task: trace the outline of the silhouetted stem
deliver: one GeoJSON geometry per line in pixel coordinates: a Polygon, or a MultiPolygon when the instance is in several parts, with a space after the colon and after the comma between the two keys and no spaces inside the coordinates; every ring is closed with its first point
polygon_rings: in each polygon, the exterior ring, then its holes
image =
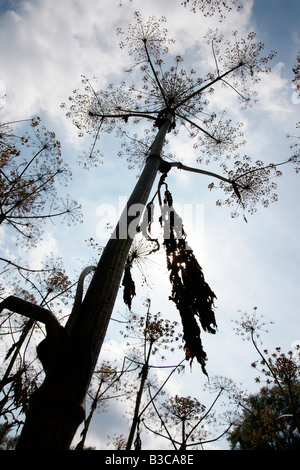
{"type": "Polygon", "coordinates": [[[176,109],[180,107],[187,102],[192,98],[204,92],[205,90],[224,78],[226,76],[233,72],[240,67],[244,65],[243,63],[239,63],[238,65],[220,75],[219,75],[213,80],[208,83],[209,84],[204,85],[188,96],[179,103],[176,105],[176,109]]]}
{"type": "Polygon", "coordinates": [[[216,173],[205,170],[199,168],[191,167],[184,165],[180,162],[171,162],[169,166],[173,167],[186,171],[193,172],[209,176],[211,176],[218,179],[231,184],[233,183],[233,180],[231,180],[216,173]]]}
{"type": "Polygon", "coordinates": [[[147,357],[145,362],[142,368],[141,375],[141,380],[139,390],[137,395],[134,414],[130,431],[127,443],[126,450],[131,450],[131,448],[136,430],[137,427],[140,419],[139,411],[141,403],[142,396],[144,391],[145,383],[148,375],[149,367],[149,363],[152,350],[153,343],[150,343],[150,344],[147,357]]]}
{"type": "Polygon", "coordinates": [[[31,397],[28,415],[17,446],[17,450],[68,450],[79,425],[84,419],[84,401],[102,346],[118,292],[127,258],[136,230],[130,231],[131,224],[138,226],[142,213],[142,208],[145,207],[156,176],[162,165],[161,153],[166,136],[173,119],[173,114],[169,112],[162,122],[152,146],[143,171],[122,214],[115,230],[107,244],[102,254],[70,334],[64,328],[58,332],[55,344],[48,337],[38,350],[46,375],[44,383],[31,397]]]}

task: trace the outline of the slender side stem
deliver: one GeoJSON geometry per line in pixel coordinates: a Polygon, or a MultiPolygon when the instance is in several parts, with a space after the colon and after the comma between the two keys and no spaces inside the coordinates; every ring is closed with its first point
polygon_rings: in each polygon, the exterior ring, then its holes
{"type": "Polygon", "coordinates": [[[144,41],[145,53],[146,51],[147,58],[151,68],[153,74],[155,78],[157,84],[160,90],[162,96],[167,107],[168,105],[167,100],[162,86],[159,80],[153,65],[146,45],[146,41],[144,41]]]}
{"type": "MultiPolygon", "coordinates": [[[[149,425],[145,422],[143,422],[144,427],[151,432],[156,435],[164,438],[168,440],[170,440],[169,436],[167,436],[149,427],[149,425]]],[[[172,440],[173,445],[175,448],[175,444],[178,444],[178,447],[181,443],[180,442],[173,439],[172,440]]],[[[174,449],[177,450],[177,449],[178,448],[174,449]]]]}
{"type": "Polygon", "coordinates": [[[20,352],[21,347],[25,340],[29,332],[33,326],[35,322],[31,319],[29,319],[25,325],[23,329],[20,337],[17,343],[17,346],[15,350],[8,366],[0,382],[0,392],[2,391],[5,386],[8,382],[8,378],[10,374],[16,360],[16,359],[20,352]]]}
{"type": "Polygon", "coordinates": [[[254,334],[252,330],[251,333],[251,340],[256,350],[260,356],[262,358],[263,362],[269,370],[282,395],[291,408],[292,412],[293,419],[298,430],[299,433],[300,431],[300,423],[297,412],[295,409],[293,398],[291,391],[290,386],[287,387],[288,391],[288,393],[286,393],[276,374],[271,366],[269,362],[264,356],[258,347],[256,342],[254,338],[254,334]]]}
{"type": "Polygon", "coordinates": [[[260,171],[271,168],[276,168],[279,166],[286,165],[284,164],[290,163],[291,159],[288,159],[288,160],[278,163],[271,163],[265,166],[256,168],[249,170],[236,178],[235,181],[237,181],[248,174],[253,173],[257,171],[260,171]]]}
{"type": "Polygon", "coordinates": [[[148,375],[149,367],[149,363],[152,350],[153,343],[150,343],[150,344],[146,360],[143,366],[141,380],[139,390],[136,399],[135,409],[131,427],[127,443],[126,450],[131,450],[132,445],[134,436],[140,419],[139,411],[146,380],[148,375]]]}
{"type": "Polygon", "coordinates": [[[22,270],[30,272],[52,272],[53,270],[49,268],[50,269],[42,269],[44,268],[38,269],[32,269],[24,267],[23,267],[15,263],[10,260],[8,260],[5,258],[0,257],[0,261],[2,261],[9,265],[13,266],[19,270],[22,270]]]}
{"type": "Polygon", "coordinates": [[[76,450],[82,450],[84,449],[84,445],[88,431],[93,415],[97,407],[98,402],[100,395],[100,390],[103,383],[101,380],[92,403],[88,417],[85,420],[85,425],[83,430],[81,434],[82,437],[80,441],[76,446],[76,450]]]}
{"type": "Polygon", "coordinates": [[[2,207],[14,189],[16,185],[21,179],[23,175],[31,164],[38,156],[44,149],[44,147],[37,152],[27,164],[21,173],[16,179],[15,181],[11,186],[7,194],[4,198],[2,202],[2,207]]]}
{"type": "Polygon", "coordinates": [[[204,421],[210,412],[221,395],[223,391],[223,389],[221,389],[213,401],[210,407],[207,411],[192,428],[186,437],[186,442],[194,431],[202,421],[204,421]]]}
{"type": "Polygon", "coordinates": [[[215,79],[211,81],[207,84],[201,87],[184,99],[178,104],[177,103],[176,108],[179,108],[188,101],[192,98],[199,94],[203,93],[204,90],[210,87],[216,83],[221,80],[226,76],[233,72],[240,67],[245,65],[241,63],[236,66],[220,75],[218,75],[215,79]]]}
{"type": "Polygon", "coordinates": [[[215,138],[215,137],[203,128],[195,123],[185,116],[176,112],[176,116],[177,116],[183,120],[184,120],[201,131],[205,134],[210,138],[216,142],[219,143],[220,141],[220,139],[215,138]]]}
{"type": "Polygon", "coordinates": [[[169,431],[167,426],[164,421],[162,416],[160,414],[158,409],[155,404],[155,402],[152,397],[151,395],[150,386],[149,389],[149,396],[150,396],[153,407],[158,416],[159,419],[167,434],[167,436],[161,436],[164,437],[170,440],[175,450],[177,450],[176,443],[176,442],[172,437],[169,431]]]}
{"type": "Polygon", "coordinates": [[[269,370],[274,380],[281,392],[283,396],[287,401],[288,403],[288,396],[286,395],[284,390],[280,383],[276,374],[270,365],[268,361],[258,347],[254,337],[254,332],[255,331],[251,330],[251,340],[254,347],[262,359],[263,363],[269,370]]]}
{"type": "Polygon", "coordinates": [[[216,173],[210,171],[184,165],[180,162],[173,162],[169,163],[170,167],[173,167],[187,171],[207,175],[233,185],[234,184],[239,187],[243,188],[243,186],[237,182],[242,178],[249,174],[261,171],[267,169],[272,168],[276,168],[285,164],[290,163],[290,159],[279,163],[271,163],[262,167],[259,167],[249,170],[233,179],[230,179],[216,173]]]}
{"type": "Polygon", "coordinates": [[[209,443],[218,441],[220,439],[229,431],[232,426],[232,424],[229,424],[227,428],[218,436],[214,438],[208,440],[196,442],[194,442],[186,445],[189,446],[194,446],[201,445],[209,443]]]}
{"type": "Polygon", "coordinates": [[[198,168],[191,167],[181,164],[183,163],[177,162],[172,162],[171,161],[170,166],[173,167],[187,171],[192,172],[198,173],[213,177],[221,180],[230,184],[232,184],[234,181],[231,180],[216,173],[205,170],[198,168]]]}
{"type": "Polygon", "coordinates": [[[154,400],[156,397],[161,391],[165,385],[172,375],[182,364],[185,360],[186,359],[182,359],[182,361],[176,366],[174,368],[170,373],[161,386],[156,392],[154,396],[152,397],[148,403],[143,409],[140,414],[141,417],[142,415],[154,400]]]}
{"type": "MultiPolygon", "coordinates": [[[[122,114],[103,114],[90,111],[90,113],[89,113],[91,117],[97,117],[103,119],[108,118],[112,119],[116,118],[127,119],[131,117],[144,118],[152,120],[156,120],[156,117],[146,112],[141,112],[123,111],[122,114]]],[[[154,114],[157,111],[153,111],[154,114]]]]}

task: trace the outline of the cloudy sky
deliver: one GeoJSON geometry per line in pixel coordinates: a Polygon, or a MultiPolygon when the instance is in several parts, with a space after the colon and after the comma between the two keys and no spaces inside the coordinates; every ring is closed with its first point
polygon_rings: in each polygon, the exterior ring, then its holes
{"type": "MultiPolygon", "coordinates": [[[[136,181],[136,172],[127,170],[127,162],[118,157],[119,143],[114,137],[106,137],[98,142],[104,155],[103,163],[97,168],[84,172],[78,164],[78,158],[91,140],[78,138],[76,131],[60,106],[81,84],[81,75],[98,78],[97,87],[105,89],[110,82],[117,83],[124,79],[124,69],[130,65],[130,59],[124,50],[120,50],[116,29],[132,23],[134,11],[140,10],[145,18],[166,16],[169,36],[177,41],[170,48],[170,53],[183,55],[187,67],[192,66],[201,78],[213,62],[211,51],[204,47],[203,36],[209,28],[219,28],[226,38],[231,38],[233,29],[243,36],[254,30],[257,34],[257,40],[265,43],[265,54],[274,49],[278,53],[272,64],[272,74],[264,77],[256,87],[259,101],[251,110],[241,111],[232,91],[218,89],[210,104],[218,111],[225,109],[233,119],[243,121],[246,144],[243,152],[265,162],[279,162],[291,157],[289,134],[296,134],[295,125],[299,118],[300,103],[292,86],[292,71],[300,46],[299,21],[300,6],[298,0],[245,0],[242,12],[232,11],[221,24],[217,16],[204,18],[199,11],[196,15],[180,5],[180,0],[121,0],[101,0],[0,0],[0,84],[6,95],[1,113],[2,122],[39,115],[49,130],[53,130],[62,144],[63,156],[72,167],[74,177],[69,189],[71,196],[82,204],[85,222],[75,229],[51,224],[35,255],[41,257],[50,249],[63,258],[68,272],[72,275],[90,262],[94,253],[89,250],[85,241],[91,237],[103,245],[108,234],[102,229],[107,222],[114,223],[136,181]],[[104,219],[102,208],[110,206],[109,220],[104,219]]],[[[300,339],[298,290],[300,269],[299,177],[291,168],[287,168],[278,183],[279,202],[266,209],[261,208],[245,222],[242,216],[232,220],[229,208],[216,206],[215,201],[223,195],[206,188],[211,181],[207,177],[175,171],[168,176],[169,186],[184,222],[189,241],[212,289],[217,294],[216,313],[218,333],[212,337],[201,335],[208,356],[208,371],[210,375],[226,375],[252,391],[258,391],[250,365],[257,358],[252,348],[234,335],[232,321],[240,317],[239,310],[250,312],[255,305],[267,321],[275,321],[263,343],[270,349],[280,346],[287,352],[300,339]]],[[[153,311],[162,311],[167,318],[178,319],[176,309],[168,303],[169,287],[163,255],[148,270],[152,271],[151,287],[139,288],[134,308],[141,311],[143,298],[151,297],[153,311]]],[[[120,418],[119,409],[115,407],[107,426],[107,415],[97,415],[88,442],[100,449],[106,446],[106,434],[126,432],[126,422],[120,418]]],[[[201,401],[204,378],[196,363],[191,372],[188,367],[184,377],[174,379],[171,386],[172,392],[195,397],[201,401]]],[[[191,163],[197,156],[186,136],[180,134],[175,144],[171,142],[170,147],[175,159],[191,163]]],[[[111,358],[122,345],[113,321],[109,328],[103,358],[111,358]]],[[[115,315],[125,312],[122,302],[117,301],[115,315]]],[[[146,439],[146,446],[154,445],[146,439]]]]}

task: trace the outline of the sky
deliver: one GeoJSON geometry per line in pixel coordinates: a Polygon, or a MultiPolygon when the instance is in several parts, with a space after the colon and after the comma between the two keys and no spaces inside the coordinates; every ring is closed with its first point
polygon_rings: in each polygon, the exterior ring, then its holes
{"type": "MultiPolygon", "coordinates": [[[[62,257],[69,274],[79,273],[83,266],[89,265],[94,254],[84,241],[92,237],[103,246],[109,234],[102,229],[107,222],[113,224],[135,184],[137,171],[128,169],[127,161],[118,157],[119,143],[113,136],[104,136],[98,143],[104,155],[103,163],[97,168],[85,172],[78,164],[78,158],[90,143],[89,138],[78,138],[76,130],[60,106],[74,90],[81,87],[81,75],[97,78],[99,88],[105,89],[110,82],[118,83],[125,78],[124,71],[131,59],[119,46],[119,39],[115,33],[117,27],[124,28],[133,21],[133,13],[139,9],[145,18],[166,16],[169,36],[176,40],[169,53],[184,56],[186,67],[193,66],[200,76],[208,65],[212,63],[211,51],[204,47],[203,36],[209,28],[218,28],[230,39],[233,29],[243,36],[255,30],[258,41],[264,42],[266,53],[274,49],[278,54],[272,62],[272,73],[262,79],[256,87],[259,100],[254,107],[246,111],[240,109],[232,93],[217,90],[210,103],[219,111],[225,108],[233,118],[242,121],[246,144],[243,151],[264,162],[283,161],[291,156],[289,134],[295,134],[299,118],[300,102],[292,85],[292,70],[300,49],[299,0],[245,0],[243,11],[231,11],[221,23],[217,16],[204,18],[199,11],[195,14],[182,6],[180,0],[122,0],[122,8],[119,0],[0,0],[0,83],[6,94],[1,114],[2,122],[39,115],[47,128],[54,131],[62,144],[62,155],[72,168],[73,180],[68,189],[72,197],[82,204],[85,222],[74,229],[58,223],[49,227],[34,256],[40,260],[50,250],[62,257]],[[109,208],[108,221],[103,214],[104,206],[109,208]]],[[[250,365],[257,357],[253,348],[234,334],[232,321],[240,318],[240,311],[250,313],[255,306],[268,322],[275,322],[264,337],[264,346],[271,350],[280,345],[286,352],[300,339],[298,290],[300,269],[299,175],[288,167],[278,182],[279,201],[266,209],[261,208],[245,222],[243,217],[231,218],[229,208],[215,206],[220,194],[207,188],[210,180],[197,174],[172,171],[168,177],[168,184],[183,220],[188,239],[204,272],[205,278],[217,296],[215,313],[219,331],[213,336],[202,334],[203,344],[208,356],[207,370],[210,375],[228,376],[253,393],[258,391],[250,365]]],[[[143,299],[150,297],[153,311],[160,311],[173,320],[178,319],[177,311],[168,300],[170,288],[163,256],[147,266],[151,287],[139,288],[133,307],[141,312],[143,299]]],[[[96,415],[87,443],[105,449],[107,436],[127,429],[119,404],[110,413],[96,415]]],[[[187,366],[185,375],[174,378],[169,386],[173,393],[189,395],[201,401],[203,384],[206,380],[195,363],[191,371],[187,366]]],[[[180,133],[175,143],[169,145],[176,159],[191,164],[197,155],[186,136],[180,133]]],[[[115,323],[111,321],[101,358],[109,358],[122,353],[122,342],[115,323]]],[[[113,316],[126,311],[118,298],[113,316]]],[[[144,445],[149,448],[155,444],[150,437],[144,437],[144,445]]],[[[2,232],[1,249],[9,242],[6,234],[2,232]]],[[[214,448],[225,448],[226,442],[216,443],[214,448]]]]}

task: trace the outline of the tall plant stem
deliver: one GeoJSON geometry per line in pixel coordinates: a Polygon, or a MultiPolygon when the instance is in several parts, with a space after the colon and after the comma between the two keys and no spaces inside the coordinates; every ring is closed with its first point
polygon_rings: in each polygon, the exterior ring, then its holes
{"type": "Polygon", "coordinates": [[[97,267],[82,304],[78,318],[74,327],[73,337],[78,336],[87,343],[95,355],[94,362],[96,362],[103,342],[113,308],[118,292],[126,261],[136,232],[135,230],[142,215],[142,210],[145,206],[157,174],[162,164],[161,154],[166,134],[169,129],[172,119],[170,114],[165,120],[158,132],[152,146],[143,171],[113,233],[104,250],[97,267]]]}
{"type": "Polygon", "coordinates": [[[161,124],[151,148],[143,171],[122,214],[115,230],[107,244],[100,259],[91,282],[79,310],[75,310],[77,318],[71,318],[65,328],[56,329],[52,337],[48,336],[39,346],[38,353],[45,370],[46,376],[43,384],[31,397],[29,409],[23,429],[17,445],[17,450],[68,450],[79,425],[84,419],[84,401],[102,346],[118,292],[124,268],[134,236],[133,225],[137,226],[142,215],[142,209],[146,204],[156,176],[162,165],[161,153],[166,136],[173,119],[173,113],[169,112],[161,124]]]}

